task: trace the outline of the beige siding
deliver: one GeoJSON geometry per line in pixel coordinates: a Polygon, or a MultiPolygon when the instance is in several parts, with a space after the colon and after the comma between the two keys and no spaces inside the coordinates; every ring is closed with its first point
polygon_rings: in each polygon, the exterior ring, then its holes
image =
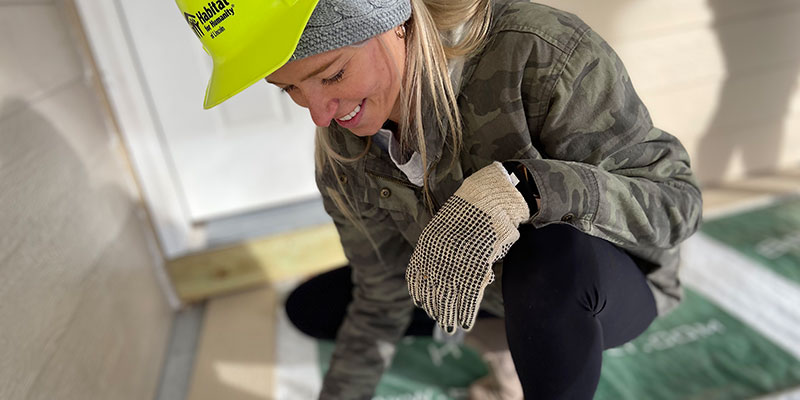
{"type": "Polygon", "coordinates": [[[624,61],[639,93],[649,108],[656,124],[680,138],[689,150],[697,173],[704,183],[726,181],[747,175],[800,163],[800,84],[800,2],[793,0],[671,0],[618,0],[596,1],[572,0],[547,0],[542,3],[576,13],[609,41],[624,61]]]}
{"type": "Polygon", "coordinates": [[[134,183],[126,165],[121,144],[106,118],[94,88],[86,77],[89,70],[80,53],[64,3],[56,1],[0,1],[0,107],[0,322],[0,399],[152,399],[157,386],[172,315],[154,273],[161,262],[134,183]]]}

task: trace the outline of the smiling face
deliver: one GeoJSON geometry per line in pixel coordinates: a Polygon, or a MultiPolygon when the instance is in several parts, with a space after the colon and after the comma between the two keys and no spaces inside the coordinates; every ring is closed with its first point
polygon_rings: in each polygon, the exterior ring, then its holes
{"type": "Polygon", "coordinates": [[[348,46],[288,63],[267,77],[267,81],[285,90],[295,103],[309,110],[315,125],[326,127],[334,120],[341,126],[360,136],[369,136],[375,134],[388,118],[396,122],[399,118],[399,96],[403,72],[405,68],[405,42],[395,34],[395,30],[391,30],[370,39],[359,46],[348,46]]]}

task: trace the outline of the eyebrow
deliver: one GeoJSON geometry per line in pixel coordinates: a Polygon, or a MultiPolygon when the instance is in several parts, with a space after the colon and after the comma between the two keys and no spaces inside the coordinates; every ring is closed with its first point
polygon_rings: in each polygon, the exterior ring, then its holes
{"type": "MultiPolygon", "coordinates": [[[[334,59],[329,63],[315,70],[308,74],[303,78],[299,81],[304,81],[308,79],[313,76],[317,75],[328,69],[332,65],[341,59],[343,55],[340,55],[334,59]]],[[[269,83],[279,85],[288,85],[283,83],[272,81],[265,79],[269,83]]]]}

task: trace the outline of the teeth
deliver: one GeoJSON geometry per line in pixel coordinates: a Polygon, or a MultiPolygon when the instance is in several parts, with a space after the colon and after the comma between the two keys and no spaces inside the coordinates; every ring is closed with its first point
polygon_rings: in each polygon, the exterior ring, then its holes
{"type": "Polygon", "coordinates": [[[351,119],[360,112],[361,109],[360,104],[356,106],[356,107],[352,112],[345,116],[339,119],[342,121],[348,121],[351,119]]]}

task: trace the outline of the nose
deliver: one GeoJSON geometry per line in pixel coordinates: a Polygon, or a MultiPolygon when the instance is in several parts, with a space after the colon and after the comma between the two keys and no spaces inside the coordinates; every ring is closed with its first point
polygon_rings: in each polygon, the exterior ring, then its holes
{"type": "Polygon", "coordinates": [[[319,92],[310,95],[308,99],[309,110],[313,121],[317,126],[324,127],[328,127],[332,119],[335,118],[335,114],[338,110],[339,100],[325,95],[319,92]]]}

